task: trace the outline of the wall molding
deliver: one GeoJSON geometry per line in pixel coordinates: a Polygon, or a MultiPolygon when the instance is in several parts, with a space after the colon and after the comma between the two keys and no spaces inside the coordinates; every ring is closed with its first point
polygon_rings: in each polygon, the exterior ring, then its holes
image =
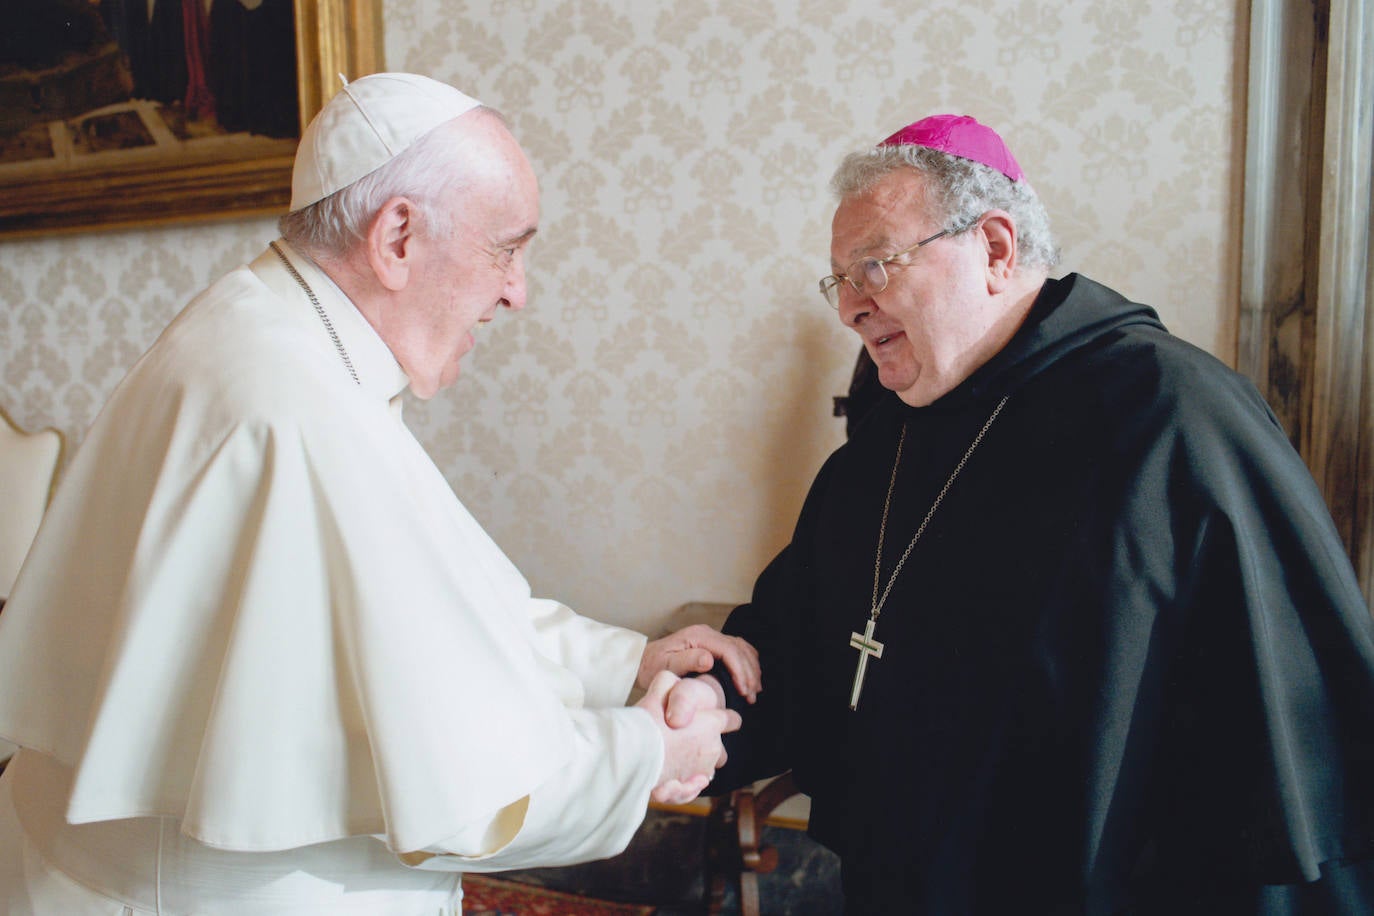
{"type": "Polygon", "coordinates": [[[1374,598],[1374,355],[1370,204],[1374,165],[1374,20],[1364,0],[1254,0],[1251,9],[1240,311],[1237,367],[1264,392],[1318,483],[1355,564],[1367,602],[1374,598]]]}
{"type": "Polygon", "coordinates": [[[1374,18],[1367,0],[1331,0],[1329,12],[1324,136],[1321,166],[1320,228],[1315,260],[1316,343],[1314,354],[1311,433],[1304,444],[1307,457],[1350,550],[1368,600],[1374,580],[1374,294],[1374,239],[1370,215],[1374,194],[1374,18]]]}

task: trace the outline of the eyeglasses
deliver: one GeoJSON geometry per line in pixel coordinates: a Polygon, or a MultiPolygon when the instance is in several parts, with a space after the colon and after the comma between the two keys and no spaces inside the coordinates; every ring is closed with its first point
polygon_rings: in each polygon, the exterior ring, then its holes
{"type": "Polygon", "coordinates": [[[948,228],[920,241],[908,248],[883,258],[866,257],[853,262],[844,273],[826,276],[819,281],[819,291],[832,308],[838,308],[840,283],[847,282],[860,295],[871,295],[884,291],[889,281],[885,265],[947,235],[954,233],[956,229],[948,228]]]}

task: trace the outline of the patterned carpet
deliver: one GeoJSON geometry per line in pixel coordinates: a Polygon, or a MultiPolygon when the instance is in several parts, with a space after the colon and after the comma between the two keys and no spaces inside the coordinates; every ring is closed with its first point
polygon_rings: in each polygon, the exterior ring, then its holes
{"type": "Polygon", "coordinates": [[[462,916],[652,916],[656,908],[652,906],[620,903],[589,898],[521,883],[496,879],[478,875],[465,875],[462,880],[464,894],[462,916]]]}

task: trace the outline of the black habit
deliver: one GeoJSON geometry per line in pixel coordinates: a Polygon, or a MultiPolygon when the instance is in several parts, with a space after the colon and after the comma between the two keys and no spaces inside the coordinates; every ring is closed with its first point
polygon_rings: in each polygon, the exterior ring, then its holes
{"type": "Polygon", "coordinates": [[[1168,334],[1153,311],[1079,275],[1047,282],[1023,327],[1003,351],[952,392],[921,409],[885,396],[819,471],[789,544],[759,577],[751,602],[733,612],[725,631],[748,638],[761,652],[765,689],[754,707],[730,698],[744,718],[714,792],[788,769],[812,800],[811,835],[841,855],[847,907],[853,913],[1005,914],[1374,913],[1374,625],[1321,495],[1263,399],[1247,381],[1204,352],[1168,334]],[[858,657],[850,635],[863,632],[873,594],[875,548],[900,431],[908,427],[881,561],[883,585],[936,495],[1004,395],[1008,401],[944,499],[897,579],[875,629],[884,654],[870,661],[857,711],[848,708],[858,657]]]}

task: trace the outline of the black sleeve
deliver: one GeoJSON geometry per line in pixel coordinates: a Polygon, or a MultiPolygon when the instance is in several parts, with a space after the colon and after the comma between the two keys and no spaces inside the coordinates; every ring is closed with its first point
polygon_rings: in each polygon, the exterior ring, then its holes
{"type": "Polygon", "coordinates": [[[759,651],[763,686],[755,704],[748,704],[735,690],[728,673],[718,661],[714,674],[726,691],[727,705],[740,713],[744,723],[739,731],[725,736],[728,761],[713,780],[710,792],[718,794],[786,771],[794,766],[796,733],[793,727],[807,674],[799,645],[809,610],[811,564],[808,559],[810,532],[834,459],[833,455],[814,481],[790,543],[768,564],[756,581],[750,602],[735,608],[722,628],[723,632],[748,640],[759,651]]]}
{"type": "Polygon", "coordinates": [[[1234,374],[1200,373],[1165,391],[1151,419],[1140,422],[1138,459],[1122,463],[1136,475],[1098,556],[1086,549],[1084,566],[1103,570],[1098,586],[1064,597],[1071,621],[1096,620],[1092,657],[1101,659],[1097,677],[1065,688],[1094,709],[1083,751],[1093,759],[1103,798],[1101,844],[1112,844],[1111,812],[1138,811],[1149,838],[1150,884],[1188,887],[1264,885],[1317,880],[1330,864],[1374,854],[1374,625],[1321,494],[1257,392],[1234,374]]]}
{"type": "MultiPolygon", "coordinates": [[[[1267,883],[1318,879],[1320,867],[1334,860],[1367,857],[1374,848],[1374,627],[1342,544],[1313,480],[1262,403],[1248,412],[1212,402],[1206,435],[1188,435],[1177,455],[1176,473],[1199,508],[1190,525],[1190,559],[1178,580],[1186,611],[1179,623],[1181,652],[1172,659],[1163,697],[1168,715],[1161,739],[1161,788],[1176,811],[1188,812],[1162,833],[1177,860],[1211,858],[1213,873],[1228,865],[1267,883]]],[[[1256,396],[1238,382],[1235,400],[1256,396]]]]}

